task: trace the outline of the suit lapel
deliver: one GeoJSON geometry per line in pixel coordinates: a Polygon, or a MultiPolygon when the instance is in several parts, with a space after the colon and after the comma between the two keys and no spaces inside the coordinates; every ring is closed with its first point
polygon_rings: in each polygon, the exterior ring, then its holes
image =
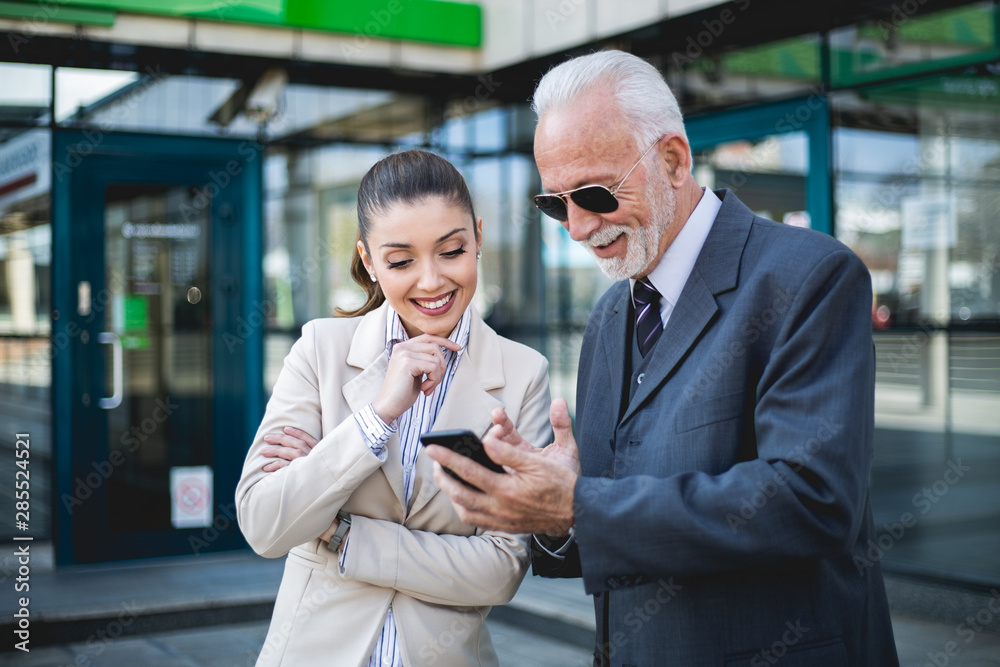
{"type": "Polygon", "coordinates": [[[660,338],[653,348],[653,355],[646,366],[644,381],[637,388],[621,421],[626,421],[667,378],[696,342],[709,325],[718,309],[712,293],[698,274],[693,272],[660,338]]]}
{"type": "MultiPolygon", "coordinates": [[[[631,313],[629,301],[630,297],[627,282],[623,282],[624,288],[622,297],[617,299],[605,327],[601,331],[601,344],[596,348],[601,350],[605,356],[604,365],[607,370],[608,396],[613,397],[623,396],[625,376],[626,372],[625,365],[627,359],[626,345],[630,344],[629,337],[630,329],[628,319],[631,313]]],[[[610,418],[611,423],[617,423],[621,415],[621,404],[613,402],[607,408],[614,411],[610,418]]]]}
{"type": "MultiPolygon", "coordinates": [[[[480,437],[491,423],[491,414],[494,408],[504,405],[489,392],[503,387],[505,383],[498,335],[483,322],[477,312],[473,310],[469,344],[456,369],[453,380],[432,428],[436,431],[455,429],[468,429],[480,437]]],[[[414,483],[408,515],[415,514],[440,491],[433,481],[433,463],[421,447],[417,455],[414,483]]]]}
{"type": "MultiPolygon", "coordinates": [[[[347,359],[348,365],[361,369],[360,373],[345,384],[342,389],[346,401],[352,412],[356,412],[377,398],[386,374],[388,362],[385,346],[385,332],[388,306],[384,304],[377,309],[364,316],[354,334],[347,359]]],[[[403,474],[398,433],[393,433],[386,445],[386,460],[380,469],[386,478],[401,507],[405,506],[404,499],[403,474]]]]}
{"type": "Polygon", "coordinates": [[[653,356],[647,364],[644,381],[637,389],[621,422],[628,419],[668,378],[713,322],[718,311],[716,296],[737,287],[743,250],[750,232],[754,214],[727,189],[715,191],[722,201],[722,205],[663,333],[653,348],[653,356]]]}

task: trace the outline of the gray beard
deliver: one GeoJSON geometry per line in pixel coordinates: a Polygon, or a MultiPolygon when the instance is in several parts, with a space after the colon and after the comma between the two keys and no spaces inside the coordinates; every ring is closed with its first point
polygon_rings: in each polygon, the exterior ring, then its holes
{"type": "Polygon", "coordinates": [[[613,281],[625,280],[645,272],[658,254],[659,242],[673,221],[676,204],[676,194],[672,186],[656,187],[651,181],[646,188],[646,198],[650,206],[650,219],[647,225],[638,228],[619,225],[606,226],[589,238],[584,246],[594,255],[593,245],[605,245],[624,233],[626,237],[626,254],[624,258],[615,257],[605,258],[594,256],[601,271],[613,281]]]}

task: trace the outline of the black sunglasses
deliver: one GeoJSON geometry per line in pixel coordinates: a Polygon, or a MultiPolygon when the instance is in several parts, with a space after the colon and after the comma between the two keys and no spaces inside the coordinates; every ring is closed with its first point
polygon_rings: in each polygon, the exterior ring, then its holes
{"type": "Polygon", "coordinates": [[[628,177],[658,142],[659,137],[643,154],[617,185],[610,189],[603,185],[588,185],[559,193],[541,194],[534,196],[533,200],[536,207],[547,215],[561,222],[565,222],[568,218],[567,203],[567,197],[571,198],[576,205],[588,211],[596,213],[609,213],[617,210],[619,203],[616,196],[617,191],[621,188],[628,177]]]}

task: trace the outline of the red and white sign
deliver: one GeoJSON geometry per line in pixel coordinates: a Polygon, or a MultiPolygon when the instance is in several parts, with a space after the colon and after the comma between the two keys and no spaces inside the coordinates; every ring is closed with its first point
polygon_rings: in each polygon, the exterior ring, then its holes
{"type": "Polygon", "coordinates": [[[48,192],[51,184],[51,144],[49,129],[40,129],[26,132],[0,145],[0,212],[10,205],[48,192]]]}
{"type": "Polygon", "coordinates": [[[188,467],[173,467],[170,471],[171,509],[171,522],[174,528],[187,528],[206,527],[212,524],[213,490],[213,472],[210,466],[192,466],[188,467]]]}

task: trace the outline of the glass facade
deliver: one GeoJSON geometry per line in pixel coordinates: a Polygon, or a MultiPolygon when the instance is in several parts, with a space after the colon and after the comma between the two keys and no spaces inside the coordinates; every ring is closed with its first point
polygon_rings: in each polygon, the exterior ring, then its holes
{"type": "Polygon", "coordinates": [[[883,560],[887,567],[983,583],[999,581],[1000,515],[998,477],[1000,466],[1000,340],[1000,227],[997,216],[1000,211],[1000,109],[996,76],[987,67],[868,88],[834,96],[835,185],[837,206],[836,235],[863,257],[873,276],[872,318],[877,354],[876,415],[876,453],[871,481],[876,524],[883,527],[883,560]],[[893,537],[893,525],[907,528],[901,539],[893,537]]]}
{"type": "MultiPolygon", "coordinates": [[[[906,14],[745,48],[700,47],[652,56],[670,81],[688,119],[726,118],[725,138],[697,143],[695,179],[705,187],[729,187],[756,212],[784,223],[828,230],[857,252],[872,272],[872,323],[877,355],[875,458],[872,477],[872,503],[882,534],[872,553],[890,570],[989,585],[1000,584],[1000,505],[1000,234],[1000,71],[994,3],[975,3],[933,14],[906,14]],[[739,111],[756,112],[756,129],[740,139],[739,111]],[[790,102],[793,113],[768,117],[767,104],[790,102]],[[825,199],[815,197],[816,178],[831,191],[825,199]],[[808,124],[829,110],[819,130],[808,124]]],[[[467,178],[485,233],[476,306],[495,329],[548,355],[552,392],[574,404],[576,369],[583,329],[593,305],[611,283],[558,223],[538,213],[530,199],[541,188],[531,153],[534,118],[527,106],[473,97],[450,99],[378,89],[349,89],[296,81],[285,86],[272,116],[253,119],[224,111],[245,84],[239,79],[0,63],[0,292],[0,421],[31,414],[39,484],[51,484],[51,361],[62,349],[50,332],[59,313],[52,311],[51,134],[68,127],[106,135],[114,132],[244,139],[263,143],[263,265],[266,330],[262,392],[268,392],[303,322],[360,304],[361,293],[348,273],[356,236],[355,196],[360,178],[376,160],[403,147],[425,147],[452,160],[467,178]]],[[[13,533],[12,517],[0,514],[0,537],[13,533]]],[[[38,491],[34,506],[47,517],[47,492],[38,491]]]]}
{"type": "MultiPolygon", "coordinates": [[[[0,447],[11,450],[0,464],[0,476],[14,480],[14,434],[30,428],[32,451],[32,487],[34,522],[43,538],[51,532],[51,514],[48,499],[51,488],[52,455],[50,410],[51,386],[51,360],[57,348],[51,344],[51,212],[50,191],[51,137],[48,128],[51,103],[51,67],[0,63],[0,80],[14,85],[0,85],[0,430],[0,447]]],[[[0,536],[13,536],[15,516],[0,517],[0,536]]],[[[0,490],[0,500],[14,507],[14,485],[0,490]]]]}

